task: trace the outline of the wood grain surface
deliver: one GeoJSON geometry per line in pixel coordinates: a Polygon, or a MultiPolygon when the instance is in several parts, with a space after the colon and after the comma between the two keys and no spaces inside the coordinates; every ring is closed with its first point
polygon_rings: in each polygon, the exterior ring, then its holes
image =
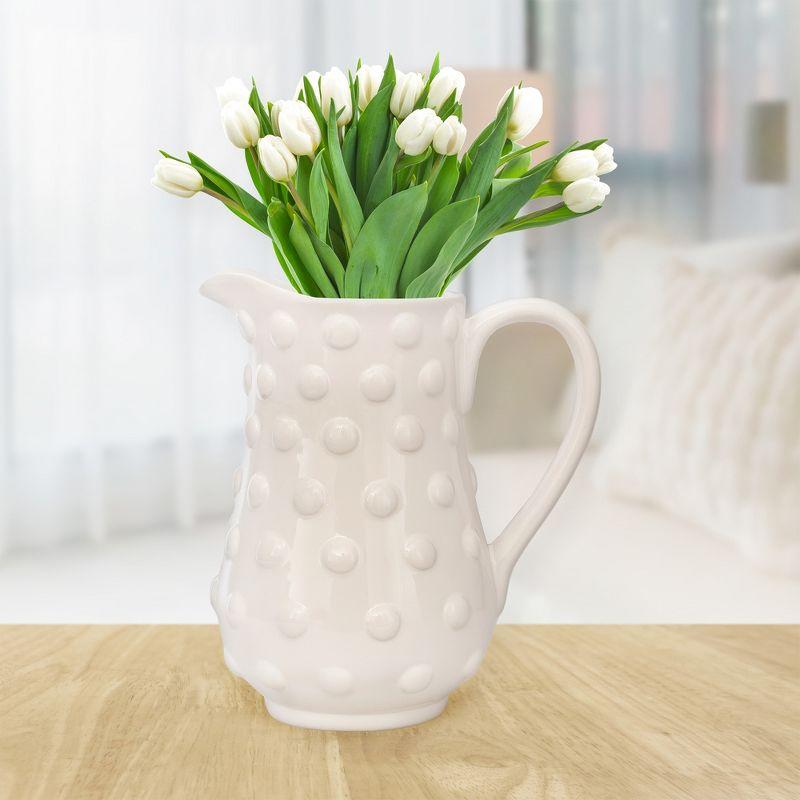
{"type": "Polygon", "coordinates": [[[779,800],[800,798],[799,627],[687,627],[500,626],[479,675],[455,693],[442,717],[418,727],[376,733],[330,733],[293,729],[268,718],[260,695],[224,668],[217,629],[204,626],[0,626],[0,797],[16,800],[66,798],[194,798],[366,799],[397,798],[526,798],[598,800],[735,800],[779,800]]]}

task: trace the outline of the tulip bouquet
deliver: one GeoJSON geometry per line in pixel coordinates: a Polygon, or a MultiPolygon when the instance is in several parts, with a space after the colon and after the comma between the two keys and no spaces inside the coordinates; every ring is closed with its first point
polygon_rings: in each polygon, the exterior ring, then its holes
{"type": "Polygon", "coordinates": [[[202,192],[220,201],[235,214],[271,240],[278,261],[296,291],[321,298],[437,297],[493,238],[512,232],[564,222],[600,208],[610,188],[598,178],[614,169],[613,150],[603,139],[570,146],[557,155],[534,164],[530,155],[547,141],[524,146],[517,143],[530,133],[542,117],[542,94],[533,87],[511,86],[500,100],[495,117],[462,155],[466,137],[460,101],[465,82],[463,74],[434,60],[428,75],[397,70],[390,55],[385,67],[358,64],[353,75],[334,68],[323,75],[311,71],[300,80],[292,100],[261,101],[257,88],[233,77],[217,90],[223,128],[232,145],[242,150],[257,196],[249,193],[190,151],[187,162],[163,152],[152,181],[157,187],[184,198],[202,192]],[[532,199],[559,197],[557,203],[520,214],[532,199]]]}

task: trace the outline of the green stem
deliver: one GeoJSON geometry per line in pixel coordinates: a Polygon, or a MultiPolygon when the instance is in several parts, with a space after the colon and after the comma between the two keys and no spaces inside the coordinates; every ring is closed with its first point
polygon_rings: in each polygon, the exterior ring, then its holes
{"type": "Polygon", "coordinates": [[[301,215],[309,225],[313,228],[313,221],[309,212],[299,195],[292,181],[286,181],[286,185],[301,215]]]}
{"type": "MultiPolygon", "coordinates": [[[[325,178],[329,193],[339,216],[340,220],[344,218],[341,209],[337,193],[330,179],[325,174],[325,178]]],[[[346,226],[342,226],[342,231],[348,255],[352,250],[352,243],[346,229],[346,226]]]]}
{"type": "Polygon", "coordinates": [[[522,225],[546,214],[563,207],[566,205],[562,202],[523,216],[515,218],[494,231],[489,237],[492,237],[515,231],[522,225]]]}

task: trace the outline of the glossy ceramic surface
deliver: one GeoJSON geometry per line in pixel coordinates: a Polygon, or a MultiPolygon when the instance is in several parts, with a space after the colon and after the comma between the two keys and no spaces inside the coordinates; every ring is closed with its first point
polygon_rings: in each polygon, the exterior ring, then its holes
{"type": "Polygon", "coordinates": [[[223,564],[211,587],[211,601],[220,620],[226,664],[264,695],[269,711],[280,720],[302,726],[335,729],[375,729],[414,724],[441,713],[449,693],[478,670],[505,597],[511,567],[567,483],[588,440],[597,406],[598,378],[595,353],[580,323],[560,307],[536,299],[497,306],[466,321],[462,296],[415,300],[322,300],[283,291],[250,274],[230,272],[208,280],[200,291],[234,311],[248,348],[243,381],[248,404],[244,424],[245,457],[233,480],[235,505],[226,536],[223,564]],[[562,330],[577,359],[579,392],[572,428],[546,478],[504,533],[488,547],[475,502],[476,478],[465,451],[463,416],[471,402],[477,360],[488,336],[501,325],[524,320],[544,322],[562,330]]]}

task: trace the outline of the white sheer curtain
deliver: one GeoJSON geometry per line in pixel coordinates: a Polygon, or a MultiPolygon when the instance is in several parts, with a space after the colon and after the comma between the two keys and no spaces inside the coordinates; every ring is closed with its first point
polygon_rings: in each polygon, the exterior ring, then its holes
{"type": "Polygon", "coordinates": [[[216,2],[209,0],[107,4],[97,0],[34,3],[12,0],[0,6],[0,163],[3,183],[0,210],[0,550],[87,537],[100,541],[117,532],[192,526],[198,519],[229,510],[229,479],[241,451],[241,345],[232,322],[196,294],[201,279],[227,266],[257,269],[273,279],[281,278],[268,242],[203,196],[187,202],[156,192],[148,183],[159,147],[177,153],[190,147],[231,176],[246,182],[244,164],[222,135],[213,88],[231,74],[254,75],[270,98],[288,95],[302,70],[352,63],[359,54],[368,62],[382,61],[391,48],[401,66],[424,69],[438,48],[449,63],[473,67],[524,65],[524,9],[521,0],[498,3],[490,11],[484,2],[407,0],[402,5],[354,0],[347,2],[216,2]]]}
{"type": "Polygon", "coordinates": [[[598,265],[601,235],[616,222],[640,224],[675,238],[698,239],[751,235],[796,228],[800,212],[800,174],[797,157],[800,99],[800,3],[787,0],[531,0],[533,65],[553,74],[558,141],[609,136],[621,168],[607,178],[613,190],[602,213],[584,221],[535,232],[535,291],[580,306],[587,304],[598,265]],[[748,179],[748,154],[760,144],[748,137],[748,122],[756,102],[769,100],[785,103],[789,111],[789,171],[782,182],[764,183],[748,179]]]}

